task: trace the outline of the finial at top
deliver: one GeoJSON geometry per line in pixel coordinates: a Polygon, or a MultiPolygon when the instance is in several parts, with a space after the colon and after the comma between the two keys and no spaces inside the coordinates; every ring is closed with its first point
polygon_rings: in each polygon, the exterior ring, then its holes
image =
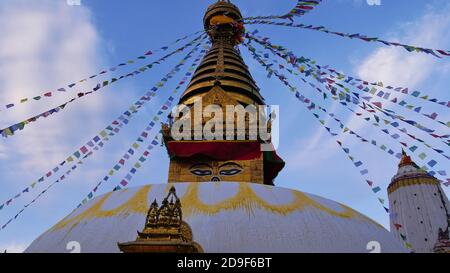
{"type": "Polygon", "coordinates": [[[411,158],[412,157],[408,156],[404,149],[402,147],[402,157],[400,161],[399,166],[400,167],[407,165],[411,165],[414,164],[414,163],[411,158]]]}
{"type": "Polygon", "coordinates": [[[243,22],[243,18],[239,9],[229,1],[225,0],[220,0],[213,4],[209,6],[205,14],[204,19],[204,26],[205,30],[209,35],[213,43],[219,41],[221,41],[235,45],[242,42],[242,37],[245,32],[243,22]]]}

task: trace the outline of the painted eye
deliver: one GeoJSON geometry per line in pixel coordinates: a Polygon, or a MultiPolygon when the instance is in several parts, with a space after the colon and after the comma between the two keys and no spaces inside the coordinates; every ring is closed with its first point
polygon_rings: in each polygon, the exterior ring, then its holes
{"type": "Polygon", "coordinates": [[[220,175],[229,176],[235,175],[241,172],[243,170],[237,169],[230,169],[228,170],[223,170],[219,172],[220,175]]]}
{"type": "Polygon", "coordinates": [[[202,170],[196,169],[198,170],[192,170],[191,173],[197,176],[205,176],[212,175],[212,172],[209,170],[202,170]]]}

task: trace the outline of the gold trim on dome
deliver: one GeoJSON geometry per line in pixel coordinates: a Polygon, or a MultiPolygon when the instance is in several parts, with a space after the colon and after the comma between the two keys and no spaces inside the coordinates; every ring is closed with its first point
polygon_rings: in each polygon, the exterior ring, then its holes
{"type": "Polygon", "coordinates": [[[406,178],[400,179],[391,183],[388,187],[388,194],[390,194],[402,187],[410,186],[415,185],[439,185],[439,183],[435,178],[431,177],[421,177],[417,178],[406,178]]]}
{"type": "MultiPolygon", "coordinates": [[[[354,218],[358,213],[350,208],[341,204],[340,204],[344,210],[340,212],[331,209],[310,198],[304,193],[297,191],[290,191],[293,195],[293,199],[290,203],[284,204],[271,204],[259,196],[254,190],[250,184],[246,183],[238,183],[239,188],[237,193],[233,196],[214,204],[206,204],[199,197],[199,190],[200,184],[194,183],[188,187],[187,191],[181,198],[182,202],[191,206],[185,206],[184,211],[185,215],[204,214],[209,215],[213,215],[225,210],[245,209],[250,214],[252,214],[254,209],[261,208],[274,213],[285,215],[292,213],[297,210],[302,210],[308,207],[312,207],[327,213],[331,215],[343,218],[354,218]]],[[[265,186],[266,189],[273,190],[273,187],[265,186]]]]}
{"type": "MultiPolygon", "coordinates": [[[[95,202],[90,206],[83,211],[70,218],[71,214],[63,219],[50,229],[50,231],[61,229],[67,226],[72,224],[72,229],[81,222],[96,218],[106,218],[121,215],[125,217],[133,213],[142,214],[146,214],[148,207],[148,194],[153,185],[146,185],[137,191],[132,197],[128,199],[123,203],[112,209],[104,209],[103,207],[110,197],[114,192],[110,192],[101,197],[95,202]]],[[[117,194],[121,194],[126,193],[129,189],[124,189],[123,191],[115,192],[117,194]]],[[[82,209],[89,205],[87,204],[79,208],[78,210],[82,209]]]]}
{"type": "MultiPolygon", "coordinates": [[[[187,186],[186,191],[179,197],[183,204],[183,215],[188,216],[199,214],[209,215],[213,215],[222,211],[244,209],[250,214],[258,208],[282,215],[287,215],[296,211],[306,209],[311,207],[333,216],[350,219],[355,218],[359,218],[381,227],[378,223],[346,206],[341,204],[343,211],[337,211],[330,208],[309,197],[302,192],[291,190],[293,200],[285,204],[272,204],[261,197],[255,192],[251,184],[245,183],[239,183],[237,193],[217,203],[208,204],[201,200],[199,194],[199,190],[202,184],[196,183],[192,183],[187,186]]],[[[112,209],[103,209],[103,207],[113,193],[109,193],[93,201],[92,206],[88,204],[80,208],[81,212],[73,216],[69,215],[54,226],[48,232],[59,230],[68,227],[72,229],[82,222],[98,218],[121,217],[125,218],[132,214],[146,214],[148,209],[148,197],[152,186],[148,185],[138,190],[134,195],[122,204],[112,209]]],[[[274,187],[264,186],[268,190],[274,190],[274,187]]],[[[116,195],[122,192],[115,192],[116,195]]],[[[172,186],[169,183],[168,187],[172,186]]]]}

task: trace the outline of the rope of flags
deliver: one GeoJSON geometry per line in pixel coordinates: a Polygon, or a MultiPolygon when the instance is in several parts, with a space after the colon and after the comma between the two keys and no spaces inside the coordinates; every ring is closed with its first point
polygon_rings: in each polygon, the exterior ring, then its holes
{"type": "MultiPolygon", "coordinates": [[[[290,91],[295,93],[296,98],[300,100],[303,103],[308,104],[307,109],[312,112],[314,116],[332,137],[337,137],[339,134],[333,132],[330,128],[326,126],[324,121],[320,119],[319,115],[315,114],[311,110],[315,109],[315,105],[312,101],[301,94],[297,90],[297,88],[291,85],[284,76],[279,73],[276,69],[272,69],[270,65],[266,64],[261,57],[256,53],[256,49],[252,47],[249,43],[244,45],[248,48],[255,60],[259,62],[270,74],[274,74],[280,81],[288,87],[290,91]]],[[[350,149],[344,146],[342,140],[337,139],[336,141],[341,148],[358,171],[365,181],[369,186],[371,190],[375,195],[378,201],[383,207],[383,208],[389,215],[389,209],[385,205],[385,200],[377,195],[382,190],[380,186],[375,185],[375,184],[372,180],[368,178],[369,170],[365,167],[363,162],[357,159],[352,155],[350,153],[350,149]]],[[[413,251],[412,245],[408,241],[405,235],[403,239],[405,244],[405,247],[413,251]]]]}
{"type": "MultiPolygon", "coordinates": [[[[314,104],[310,107],[316,107],[320,110],[326,113],[334,120],[339,123],[341,129],[343,129],[343,133],[348,133],[354,136],[364,143],[369,143],[379,148],[384,151],[390,155],[400,159],[401,157],[401,153],[395,153],[393,149],[389,148],[387,145],[379,143],[373,139],[369,140],[363,137],[343,124],[341,120],[333,113],[328,113],[326,109],[317,104],[314,104]]],[[[425,163],[430,167],[424,166],[420,167],[425,170],[432,169],[428,173],[433,176],[436,175],[442,176],[447,182],[443,183],[446,187],[450,185],[450,179],[446,177],[447,175],[445,170],[434,171],[432,168],[438,163],[436,160],[432,159],[425,163]]],[[[308,84],[313,88],[317,90],[321,93],[325,93],[321,88],[310,82],[301,77],[301,79],[304,83],[308,84]]],[[[416,146],[412,146],[410,147],[407,143],[399,141],[400,144],[406,148],[407,148],[413,153],[417,151],[418,147],[416,146]]],[[[389,136],[398,142],[398,138],[396,134],[391,134],[387,129],[381,130],[381,131],[389,136]]],[[[427,156],[425,153],[420,153],[418,157],[423,162],[427,156]]],[[[291,70],[292,74],[297,76],[301,76],[300,75],[291,70]]],[[[364,119],[366,122],[370,121],[370,119],[364,119]]]]}
{"type": "Polygon", "coordinates": [[[408,242],[407,238],[401,230],[403,226],[400,224],[396,222],[398,215],[397,213],[392,213],[392,211],[389,215],[390,219],[391,219],[395,229],[399,232],[400,238],[404,241],[405,245],[405,247],[411,251],[412,252],[414,252],[413,246],[409,243],[408,242]]]}
{"type": "MultiPolygon", "coordinates": [[[[437,149],[435,149],[424,141],[408,133],[408,132],[405,128],[399,129],[400,124],[395,120],[399,120],[424,131],[429,135],[434,138],[438,138],[442,139],[450,137],[450,135],[439,135],[434,133],[435,131],[427,128],[416,121],[412,120],[405,119],[405,117],[395,114],[394,111],[383,108],[382,104],[377,102],[373,103],[366,103],[362,101],[357,93],[347,93],[346,95],[346,90],[340,86],[332,82],[329,82],[325,79],[318,77],[315,79],[324,84],[327,83],[333,95],[337,95],[341,101],[347,101],[359,106],[361,108],[360,104],[362,103],[363,107],[364,108],[368,107],[375,111],[371,113],[379,112],[389,117],[394,120],[393,122],[383,119],[383,121],[403,133],[408,135],[411,138],[422,143],[429,148],[431,148],[440,154],[450,160],[450,157],[444,154],[444,151],[437,149]],[[337,94],[339,87],[345,91],[342,91],[337,94]],[[349,99],[351,95],[352,99],[349,99]]],[[[448,140],[442,140],[443,144],[449,145],[448,140]]],[[[376,119],[377,117],[375,114],[374,116],[376,119]]],[[[376,122],[379,123],[379,120],[376,122]]]]}
{"type": "MultiPolygon", "coordinates": [[[[95,186],[80,203],[76,208],[80,207],[90,200],[93,199],[95,194],[101,185],[109,180],[116,172],[120,171],[127,161],[135,154],[136,150],[140,147],[139,143],[143,143],[145,138],[147,138],[151,131],[164,113],[170,108],[175,98],[171,95],[166,101],[156,115],[142,132],[135,142],[131,146],[118,162],[109,170],[107,175],[100,181],[95,186]]],[[[129,182],[137,171],[147,159],[150,154],[150,151],[159,143],[156,136],[155,138],[141,155],[138,160],[120,183],[121,187],[125,187],[129,182]]],[[[203,49],[198,57],[193,62],[191,66],[185,74],[172,93],[172,94],[176,94],[179,90],[188,80],[197,66],[199,62],[203,57],[207,49],[203,49]]],[[[114,188],[114,190],[120,189],[119,185],[114,188]]]]}
{"type": "MultiPolygon", "coordinates": [[[[108,172],[101,181],[99,181],[95,187],[88,194],[77,207],[80,207],[87,202],[93,198],[95,193],[96,193],[101,185],[109,180],[113,177],[116,172],[119,172],[126,163],[136,152],[144,142],[150,134],[152,130],[160,119],[162,115],[170,106],[174,99],[171,95],[163,105],[157,114],[153,117],[151,121],[138,137],[128,149],[127,151],[119,160],[108,172]]],[[[140,169],[140,163],[136,163],[133,168],[133,170],[135,173],[139,167],[140,169]]],[[[124,178],[121,182],[122,186],[126,186],[127,182],[124,178]]],[[[139,159],[140,162],[144,162],[143,155],[139,159]]],[[[154,139],[150,145],[154,145],[155,140],[154,139]]],[[[130,176],[127,173],[126,180],[130,176]]],[[[148,156],[147,152],[145,156],[148,156]]]]}
{"type": "MultiPolygon", "coordinates": [[[[325,78],[328,82],[337,84],[342,88],[348,93],[350,93],[350,89],[344,85],[344,83],[352,86],[356,88],[362,92],[366,92],[368,96],[362,96],[363,99],[369,102],[373,99],[377,97],[381,99],[389,101],[407,109],[413,111],[422,115],[447,127],[450,127],[450,121],[445,122],[437,119],[439,115],[438,113],[434,112],[430,114],[426,114],[422,113],[422,106],[417,106],[410,104],[404,100],[399,97],[391,97],[392,93],[378,89],[374,87],[370,88],[368,87],[369,83],[365,81],[360,82],[352,81],[353,77],[349,77],[345,80],[345,75],[341,74],[337,77],[325,71],[329,66],[323,66],[317,65],[317,62],[308,58],[302,57],[298,58],[297,59],[295,55],[291,54],[297,60],[299,60],[312,70],[310,72],[314,71],[321,77],[326,76],[330,78],[325,78]],[[339,81],[340,83],[335,82],[339,81]]],[[[298,68],[304,71],[308,69],[303,66],[298,68]]],[[[381,102],[373,102],[373,104],[381,105],[381,102]]],[[[293,62],[291,58],[289,58],[289,62],[293,62]]],[[[335,68],[331,70],[336,71],[335,68]]],[[[297,64],[297,61],[294,62],[297,64]]]]}
{"type": "MultiPolygon", "coordinates": [[[[151,100],[155,95],[154,91],[149,92],[139,100],[139,105],[134,105],[122,114],[118,119],[114,121],[104,129],[98,133],[95,137],[91,138],[88,142],[78,149],[58,165],[41,177],[28,186],[23,190],[2,204],[0,206],[0,210],[8,206],[26,193],[28,193],[40,184],[49,179],[59,172],[64,166],[64,165],[73,163],[76,160],[78,160],[91,153],[92,151],[88,150],[92,147],[94,151],[103,147],[105,143],[110,140],[110,137],[112,137],[119,133],[121,129],[124,125],[128,124],[129,120],[137,113],[138,109],[142,107],[145,103],[151,100]]],[[[77,161],[81,164],[83,162],[77,161]]]]}
{"type": "MultiPolygon", "coordinates": [[[[97,84],[91,91],[85,93],[81,92],[77,94],[77,96],[66,102],[56,107],[37,115],[3,129],[0,129],[0,134],[6,138],[14,135],[18,131],[24,129],[27,124],[34,122],[43,117],[46,118],[52,115],[61,111],[70,103],[87,95],[94,93],[107,86],[125,78],[135,76],[152,68],[154,65],[159,64],[164,61],[169,57],[179,52],[180,52],[196,43],[197,41],[205,39],[206,35],[202,34],[185,45],[175,50],[156,61],[153,62],[125,75],[125,74],[117,78],[113,78],[109,81],[107,80],[97,84]]],[[[157,85],[161,86],[164,83],[162,82],[168,79],[162,79],[164,80],[157,85]]]]}
{"type": "MultiPolygon", "coordinates": [[[[325,108],[314,102],[310,98],[305,98],[312,103],[311,104],[308,109],[312,110],[316,108],[327,114],[334,120],[339,123],[341,129],[343,133],[348,133],[354,136],[364,143],[369,143],[379,148],[384,151],[390,155],[400,159],[402,155],[399,153],[395,153],[394,150],[383,144],[379,143],[375,139],[369,140],[361,136],[344,125],[341,120],[333,113],[329,113],[325,108]]],[[[427,172],[432,176],[437,175],[441,176],[447,181],[443,183],[446,187],[450,185],[450,178],[446,178],[447,174],[445,170],[434,171],[433,168],[438,162],[433,159],[427,162],[427,163],[431,170],[432,171],[427,172]]],[[[300,76],[301,80],[305,83],[310,85],[314,89],[325,95],[326,95],[324,91],[319,87],[312,83],[306,80],[293,70],[287,69],[286,70],[293,75],[300,76]]],[[[410,147],[407,143],[399,141],[399,143],[413,152],[416,152],[418,148],[417,146],[410,147]]],[[[395,140],[398,141],[398,137],[394,134],[391,135],[387,129],[385,130],[381,130],[382,132],[387,134],[395,140]]],[[[427,156],[425,153],[420,153],[418,157],[423,161],[424,161],[427,156]]],[[[255,54],[262,59],[268,57],[267,55],[263,56],[258,54],[255,49],[254,55],[255,54]]],[[[297,94],[297,96],[300,96],[300,100],[306,99],[301,95],[297,94]]],[[[428,170],[428,166],[422,166],[422,169],[428,170]]],[[[317,119],[319,118],[317,114],[313,113],[317,119]]],[[[363,119],[369,123],[370,118],[368,119],[363,119]]],[[[324,120],[320,120],[321,123],[324,124],[324,120]]],[[[281,70],[285,68],[280,65],[281,70]]],[[[271,52],[275,55],[277,53],[271,52]]],[[[273,62],[277,62],[274,59],[273,62]]],[[[324,100],[326,97],[324,95],[324,100]]]]}
{"type": "Polygon", "coordinates": [[[243,20],[267,19],[286,19],[293,20],[293,17],[298,16],[302,16],[311,11],[318,5],[323,1],[321,0],[315,0],[303,1],[299,0],[294,8],[292,8],[290,12],[284,15],[262,16],[252,17],[248,17],[243,20]]]}
{"type": "MultiPolygon", "coordinates": [[[[439,138],[446,139],[450,138],[450,134],[442,135],[434,134],[435,130],[430,129],[416,121],[412,120],[407,120],[402,116],[396,115],[394,111],[384,108],[382,102],[375,102],[371,103],[369,99],[368,105],[374,105],[375,109],[392,118],[393,119],[398,119],[425,132],[426,132],[434,138],[439,138]]],[[[288,52],[284,47],[274,46],[267,39],[262,40],[257,40],[256,42],[269,47],[273,49],[284,53],[286,59],[287,57],[290,64],[297,65],[297,60],[302,60],[303,63],[310,65],[305,57],[297,58],[292,52],[288,52]],[[279,48],[283,48],[282,52],[279,48]]],[[[329,84],[337,84],[334,80],[324,78],[320,75],[314,75],[313,71],[307,70],[303,67],[299,67],[300,72],[304,73],[308,76],[311,75],[315,76],[318,80],[322,82],[326,82],[329,84]]],[[[360,101],[359,93],[352,93],[343,86],[341,84],[339,87],[344,89],[350,96],[344,95],[347,97],[351,96],[355,97],[355,101],[360,101]]],[[[429,115],[431,119],[436,118],[438,114],[434,113],[435,114],[429,115]]],[[[445,123],[440,121],[440,123],[448,127],[450,126],[450,122],[445,123]]],[[[247,37],[251,39],[255,39],[253,36],[247,33],[247,37]]],[[[416,108],[418,112],[420,112],[420,108],[416,108]]],[[[445,145],[447,143],[444,141],[445,145]]]]}
{"type": "MultiPolygon", "coordinates": [[[[415,124],[415,127],[419,126],[417,122],[409,120],[405,120],[403,117],[389,113],[375,105],[375,106],[362,102],[362,107],[359,96],[352,95],[354,99],[350,99],[350,95],[343,92],[337,93],[338,88],[333,86],[334,82],[329,82],[325,79],[323,79],[318,76],[312,70],[305,70],[299,66],[297,60],[304,58],[297,58],[293,53],[288,51],[284,47],[272,45],[267,39],[261,40],[247,33],[246,36],[250,39],[260,44],[285,60],[295,68],[306,75],[307,77],[312,76],[320,83],[329,85],[326,89],[329,91],[331,87],[331,94],[334,96],[333,99],[339,98],[342,105],[346,106],[350,111],[355,112],[346,103],[342,101],[351,102],[372,115],[375,121],[379,126],[380,122],[380,118],[375,114],[376,110],[394,119],[398,118],[411,125],[415,124]],[[282,47],[282,50],[278,49],[282,47]]],[[[444,151],[440,149],[434,148],[421,139],[409,133],[405,128],[399,129],[400,124],[396,121],[392,122],[386,119],[382,119],[386,125],[390,125],[414,140],[419,142],[448,159],[450,159],[450,157],[444,154],[444,151]]],[[[435,134],[429,133],[434,138],[445,138],[449,135],[440,136],[435,134]]],[[[361,116],[361,113],[356,113],[357,116],[361,116]]],[[[396,134],[396,138],[401,137],[396,134]]],[[[430,164],[434,164],[432,160],[430,164]]],[[[444,143],[448,145],[445,141],[444,143]]]]}
{"type": "MultiPolygon", "coordinates": [[[[290,52],[289,62],[293,62],[292,56],[295,60],[296,65],[299,59],[301,63],[305,63],[313,71],[306,72],[304,73],[310,73],[314,71],[321,77],[325,75],[331,78],[324,78],[329,82],[334,83],[345,89],[347,93],[351,93],[350,92],[349,88],[340,83],[336,83],[336,81],[339,81],[355,87],[363,92],[366,92],[368,96],[363,96],[362,98],[369,102],[376,96],[382,99],[399,105],[409,110],[416,112],[445,126],[450,128],[450,121],[445,122],[438,120],[437,121],[438,113],[434,112],[430,114],[425,114],[421,112],[422,108],[421,106],[416,106],[409,104],[405,101],[398,97],[391,97],[392,94],[386,91],[380,90],[374,87],[370,88],[366,85],[370,84],[366,81],[358,83],[355,81],[351,81],[354,77],[347,77],[351,80],[344,80],[345,78],[342,73],[337,77],[334,76],[324,71],[328,66],[323,66],[318,65],[315,61],[308,58],[302,57],[298,58],[290,52]]],[[[308,70],[303,66],[298,68],[302,70],[308,70]]],[[[374,102],[373,104],[381,105],[381,102],[374,102]]],[[[283,47],[276,46],[278,51],[283,47]]],[[[261,37],[263,40],[261,42],[267,41],[267,39],[261,37]]]]}
{"type": "MultiPolygon", "coordinates": [[[[443,101],[421,92],[416,90],[412,91],[407,87],[394,87],[390,85],[385,85],[382,81],[376,82],[370,82],[353,76],[349,76],[332,68],[327,65],[322,67],[322,66],[317,65],[315,61],[304,57],[299,57],[301,58],[297,58],[296,63],[308,63],[315,65],[316,68],[320,70],[327,70],[332,73],[336,75],[339,80],[343,81],[348,84],[353,85],[372,86],[374,87],[369,91],[373,92],[373,88],[381,88],[390,90],[391,91],[399,93],[403,95],[408,95],[420,99],[446,107],[450,107],[450,101],[443,101]]],[[[419,110],[418,108],[405,102],[398,102],[405,105],[405,107],[413,109],[417,112],[419,110]]],[[[281,51],[285,51],[284,47],[276,45],[271,45],[272,48],[281,51]]],[[[260,37],[262,42],[268,41],[268,37],[260,37]]],[[[383,96],[390,96],[390,93],[386,92],[383,96]]],[[[255,35],[259,30],[255,30],[252,34],[255,35]]],[[[430,115],[433,119],[435,114],[434,113],[430,115]]],[[[327,72],[321,71],[322,74],[327,72]]],[[[447,122],[445,125],[450,126],[447,122]]],[[[378,89],[377,91],[383,91],[378,89]]]]}
{"type": "Polygon", "coordinates": [[[146,149],[128,172],[121,181],[121,182],[114,187],[113,191],[117,191],[123,189],[121,188],[127,187],[133,178],[136,173],[142,165],[144,163],[148,160],[151,150],[159,144],[158,138],[162,137],[162,136],[158,134],[146,149]]]}
{"type": "Polygon", "coordinates": [[[387,46],[392,46],[401,47],[410,52],[416,52],[430,54],[438,58],[446,57],[450,57],[450,50],[433,49],[414,46],[395,42],[391,42],[380,39],[376,37],[370,37],[357,33],[353,34],[331,31],[322,26],[318,26],[303,24],[295,24],[287,22],[278,22],[263,20],[252,20],[244,22],[247,24],[262,24],[282,26],[300,28],[312,30],[319,31],[330,34],[339,35],[337,36],[353,39],[358,39],[367,42],[376,42],[381,43],[387,46]]]}
{"type": "MultiPolygon", "coordinates": [[[[34,203],[51,188],[58,183],[63,182],[72,172],[78,168],[78,165],[82,165],[83,164],[83,160],[88,157],[92,154],[92,151],[82,157],[77,163],[77,165],[73,165],[65,174],[61,176],[55,181],[48,186],[42,191],[31,201],[25,205],[24,206],[16,215],[8,220],[1,228],[1,230],[4,230],[11,222],[15,220],[30,206],[34,203]]],[[[103,145],[100,142],[98,145],[93,148],[97,149],[103,145]]]]}
{"type": "Polygon", "coordinates": [[[89,80],[108,73],[113,72],[122,67],[133,64],[137,61],[146,59],[155,54],[162,51],[167,51],[172,45],[176,44],[181,41],[185,40],[192,36],[205,32],[202,30],[178,39],[171,43],[158,49],[154,50],[148,50],[143,54],[135,58],[106,69],[104,69],[99,72],[88,77],[78,81],[57,89],[53,91],[46,91],[39,95],[38,96],[22,98],[18,102],[14,103],[9,103],[0,108],[0,113],[4,109],[8,110],[13,108],[18,105],[34,101],[39,101],[43,99],[52,97],[56,94],[63,93],[72,90],[76,86],[89,80]]]}
{"type": "MultiPolygon", "coordinates": [[[[119,133],[121,128],[125,125],[129,123],[129,121],[139,110],[142,107],[152,99],[156,95],[156,91],[165,85],[160,86],[157,84],[149,91],[131,106],[120,116],[111,122],[111,124],[101,131],[84,145],[69,156],[57,166],[35,181],[12,198],[0,205],[0,210],[8,206],[21,196],[33,189],[39,184],[51,178],[55,174],[64,166],[82,158],[84,159],[92,155],[94,149],[96,151],[104,146],[104,142],[109,141],[111,137],[119,133]],[[89,150],[92,146],[93,150],[89,150]]],[[[203,41],[201,41],[169,72],[162,79],[168,79],[159,81],[166,84],[167,80],[173,77],[193,54],[198,50],[203,41]]],[[[68,175],[78,167],[75,167],[65,174],[66,177],[68,175]]],[[[82,161],[78,161],[77,164],[82,164],[82,161]]],[[[193,71],[193,66],[188,70],[193,71]]],[[[184,79],[186,82],[186,77],[184,79]]]]}
{"type": "MultiPolygon", "coordinates": [[[[342,101],[351,102],[367,112],[371,113],[375,120],[376,124],[380,125],[381,120],[385,123],[383,124],[393,127],[405,135],[412,139],[421,143],[426,147],[431,149],[447,159],[450,159],[450,156],[446,155],[443,150],[435,148],[420,138],[408,132],[406,128],[399,128],[400,124],[395,120],[397,115],[394,116],[376,107],[374,107],[369,104],[362,102],[363,106],[360,105],[361,101],[354,97],[351,101],[348,95],[343,92],[339,92],[338,97],[341,101],[341,104],[348,107],[347,103],[343,102],[342,101]],[[374,114],[377,110],[378,111],[392,118],[395,121],[390,121],[386,119],[382,119],[374,114]]],[[[331,85],[327,85],[331,90],[331,94],[337,94],[338,87],[331,85]]],[[[396,138],[401,137],[396,134],[396,138]]],[[[443,143],[449,145],[444,140],[443,143]]],[[[436,135],[434,134],[430,134],[431,136],[436,135]]]]}
{"type": "MultiPolygon", "coordinates": [[[[413,111],[422,115],[449,128],[450,126],[450,121],[445,122],[437,119],[439,114],[435,112],[428,114],[422,113],[422,106],[415,106],[407,102],[399,97],[391,97],[391,93],[382,91],[374,87],[370,88],[361,84],[357,85],[356,83],[350,83],[349,85],[353,86],[359,90],[366,93],[366,96],[361,96],[361,98],[369,102],[372,100],[376,100],[379,98],[398,105],[411,111],[413,111]]],[[[319,70],[322,76],[324,75],[328,75],[327,81],[332,82],[340,79],[319,70]]],[[[347,93],[351,91],[341,83],[335,83],[340,84],[342,88],[346,89],[347,93]]],[[[379,102],[371,102],[373,103],[382,104],[379,102]]]]}
{"type": "MultiPolygon", "coordinates": [[[[436,98],[429,98],[432,97],[419,91],[410,91],[408,87],[394,87],[389,85],[385,86],[384,82],[370,82],[354,77],[348,76],[340,72],[339,72],[332,68],[328,66],[323,67],[323,68],[336,75],[338,79],[339,79],[347,83],[352,85],[361,84],[364,86],[372,86],[376,88],[381,88],[386,89],[400,93],[404,95],[408,95],[417,98],[446,107],[450,107],[450,101],[440,101],[436,98]]],[[[414,108],[415,107],[407,105],[406,107],[414,108]]],[[[380,91],[382,90],[377,90],[380,91]]]]}
{"type": "MultiPolygon", "coordinates": [[[[372,106],[371,108],[376,110],[393,119],[394,120],[399,120],[410,125],[415,127],[425,132],[434,138],[444,139],[448,139],[450,136],[449,134],[443,135],[439,135],[435,133],[435,130],[427,128],[418,122],[410,119],[406,119],[404,116],[398,115],[393,111],[385,108],[381,102],[370,102],[370,100],[363,97],[362,99],[366,100],[368,106],[372,106]]],[[[353,97],[352,101],[354,104],[362,102],[360,97],[358,93],[351,92],[351,93],[346,90],[343,86],[336,83],[323,78],[318,79],[324,83],[327,82],[330,87],[332,92],[335,92],[341,89],[345,91],[339,93],[339,97],[343,100],[350,101],[347,97],[349,94],[353,97]]],[[[447,144],[448,140],[441,141],[445,144],[447,144]]]]}

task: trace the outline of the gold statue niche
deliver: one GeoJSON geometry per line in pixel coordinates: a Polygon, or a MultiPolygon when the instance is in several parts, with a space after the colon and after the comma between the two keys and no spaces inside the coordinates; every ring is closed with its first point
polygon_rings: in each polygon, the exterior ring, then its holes
{"type": "Polygon", "coordinates": [[[123,243],[118,243],[118,246],[121,251],[127,253],[196,253],[203,252],[202,247],[197,243],[193,241],[193,234],[189,225],[182,220],[182,209],[181,202],[177,195],[174,187],[173,186],[159,208],[156,199],[150,206],[145,222],[143,231],[138,233],[137,239],[135,241],[123,243]]]}

